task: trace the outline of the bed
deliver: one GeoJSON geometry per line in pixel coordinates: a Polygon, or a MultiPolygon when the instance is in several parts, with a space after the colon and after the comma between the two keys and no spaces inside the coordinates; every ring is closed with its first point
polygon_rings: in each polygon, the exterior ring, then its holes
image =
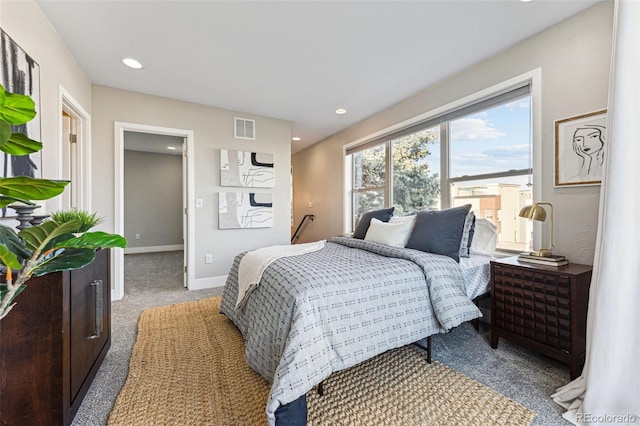
{"type": "Polygon", "coordinates": [[[388,350],[415,342],[437,333],[444,333],[464,322],[478,318],[481,314],[471,300],[476,293],[486,291],[482,283],[483,269],[489,257],[470,257],[457,263],[449,257],[349,238],[337,237],[328,241],[322,250],[295,257],[278,259],[265,270],[260,285],[252,292],[243,309],[236,309],[238,268],[243,254],[237,256],[229,274],[220,311],[233,321],[242,333],[246,344],[246,360],[249,366],[272,384],[266,411],[269,424],[275,424],[276,412],[280,407],[305,404],[299,399],[333,372],[348,368],[388,350]]]}

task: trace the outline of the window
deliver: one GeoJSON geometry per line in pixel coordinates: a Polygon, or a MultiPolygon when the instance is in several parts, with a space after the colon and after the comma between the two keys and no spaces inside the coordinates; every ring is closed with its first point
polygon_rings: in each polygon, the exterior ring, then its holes
{"type": "Polygon", "coordinates": [[[386,159],[386,151],[384,145],[379,145],[372,148],[353,154],[353,206],[357,216],[367,211],[375,209],[382,208],[385,204],[386,159]]]}
{"type": "Polygon", "coordinates": [[[498,249],[521,251],[530,249],[532,234],[530,225],[516,214],[521,207],[532,202],[533,181],[532,154],[532,116],[530,83],[526,82],[508,89],[388,135],[346,150],[351,178],[351,209],[352,227],[359,215],[366,211],[392,205],[396,207],[396,214],[407,214],[417,210],[428,208],[438,209],[470,204],[477,217],[489,220],[498,227],[498,249]]]}

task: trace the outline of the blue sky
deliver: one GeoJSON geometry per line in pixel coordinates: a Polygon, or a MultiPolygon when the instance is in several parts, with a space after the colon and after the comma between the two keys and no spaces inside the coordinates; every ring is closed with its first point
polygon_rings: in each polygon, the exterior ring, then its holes
{"type": "MultiPolygon", "coordinates": [[[[530,141],[529,126],[530,116],[529,99],[528,97],[460,119],[451,122],[451,176],[475,175],[530,167],[530,141]]],[[[432,147],[432,154],[429,161],[431,171],[439,173],[440,165],[440,156],[439,147],[432,147]]]]}

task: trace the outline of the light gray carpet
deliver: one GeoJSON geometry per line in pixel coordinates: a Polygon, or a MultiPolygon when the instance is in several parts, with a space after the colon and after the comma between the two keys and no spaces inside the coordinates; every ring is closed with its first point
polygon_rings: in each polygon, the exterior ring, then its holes
{"type": "MultiPolygon", "coordinates": [[[[187,291],[182,288],[181,260],[182,252],[125,255],[125,299],[112,303],[112,346],[103,363],[73,422],[72,426],[94,426],[105,425],[110,411],[119,392],[125,381],[132,349],[135,340],[137,323],[140,313],[146,308],[205,298],[221,294],[222,288],[194,291],[187,291]]],[[[489,344],[490,333],[486,324],[478,333],[468,322],[445,335],[438,335],[433,337],[433,357],[442,363],[502,393],[538,413],[533,425],[571,425],[561,417],[563,409],[552,401],[548,396],[569,381],[568,369],[562,364],[501,339],[497,350],[492,349],[489,344]]]]}

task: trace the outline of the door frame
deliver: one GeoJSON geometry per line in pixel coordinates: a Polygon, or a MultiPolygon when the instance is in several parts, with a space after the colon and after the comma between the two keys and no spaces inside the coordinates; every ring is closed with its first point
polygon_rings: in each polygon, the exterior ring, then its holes
{"type": "MultiPolygon", "coordinates": [[[[186,161],[182,171],[183,175],[183,182],[186,182],[185,206],[186,232],[184,236],[184,248],[186,255],[186,286],[189,290],[193,287],[195,272],[194,254],[195,248],[195,213],[192,207],[195,193],[194,168],[194,132],[190,130],[171,128],[115,121],[114,125],[115,147],[115,183],[114,187],[115,215],[114,232],[123,235],[124,231],[124,132],[126,131],[182,137],[185,141],[184,146],[186,161]]],[[[115,284],[111,300],[121,300],[124,296],[124,249],[116,248],[113,252],[113,275],[115,284]]]]}
{"type": "MultiPolygon", "coordinates": [[[[78,207],[80,210],[91,211],[91,173],[89,172],[91,169],[91,116],[71,94],[62,86],[62,85],[58,85],[58,141],[57,152],[60,153],[58,157],[58,177],[61,178],[63,174],[63,159],[64,151],[62,114],[65,112],[77,121],[77,171],[80,178],[78,184],[78,207]]],[[[48,211],[62,210],[62,201],[61,197],[57,197],[47,202],[51,203],[48,211]]]]}

